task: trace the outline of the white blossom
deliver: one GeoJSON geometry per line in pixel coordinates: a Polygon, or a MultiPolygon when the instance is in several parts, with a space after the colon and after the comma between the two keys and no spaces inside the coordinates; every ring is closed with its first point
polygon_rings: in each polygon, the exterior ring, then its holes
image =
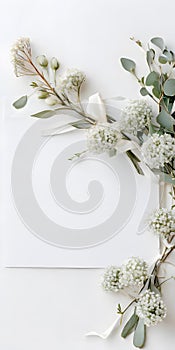
{"type": "Polygon", "coordinates": [[[149,290],[146,290],[145,292],[141,294],[137,302],[136,311],[137,315],[142,319],[144,319],[144,323],[148,326],[155,325],[161,321],[166,317],[166,307],[160,295],[153,292],[149,290]]]}
{"type": "Polygon", "coordinates": [[[60,90],[64,92],[65,90],[67,91],[76,90],[76,91],[78,90],[85,79],[85,74],[77,69],[71,69],[67,70],[64,76],[60,77],[59,78],[58,83],[56,88],[59,92],[60,90]]]}
{"type": "Polygon", "coordinates": [[[148,275],[148,266],[146,262],[142,259],[138,257],[131,257],[121,266],[120,281],[120,282],[123,287],[127,287],[142,286],[145,280],[147,279],[148,275]]]}
{"type": "Polygon", "coordinates": [[[152,116],[152,109],[150,105],[144,100],[130,100],[128,105],[124,108],[122,109],[122,113],[120,123],[121,130],[127,132],[127,133],[137,135],[137,131],[142,131],[148,124],[148,123],[152,116]]]}
{"type": "Polygon", "coordinates": [[[167,162],[168,163],[174,158],[175,154],[175,139],[169,134],[157,135],[159,134],[155,133],[152,136],[148,137],[148,139],[143,143],[142,148],[142,154],[145,162],[153,169],[153,168],[157,169],[164,166],[167,162]]]}
{"type": "Polygon", "coordinates": [[[122,289],[122,285],[120,283],[120,268],[115,266],[109,266],[105,271],[103,276],[101,285],[106,291],[110,291],[117,292],[121,289],[122,289]]]}
{"type": "Polygon", "coordinates": [[[121,136],[120,132],[116,130],[114,125],[107,123],[99,123],[87,130],[87,146],[89,151],[92,152],[99,154],[100,153],[106,152],[115,151],[117,144],[118,141],[121,140],[121,136]]]}
{"type": "Polygon", "coordinates": [[[174,234],[175,232],[175,212],[174,210],[170,210],[166,208],[160,208],[155,211],[149,223],[150,230],[157,234],[162,235],[162,237],[167,238],[172,234],[174,234]]]}
{"type": "Polygon", "coordinates": [[[119,290],[126,289],[126,291],[128,287],[141,287],[148,276],[148,267],[147,263],[143,260],[137,257],[133,257],[128,259],[125,263],[121,265],[121,267],[112,266],[107,268],[103,276],[102,284],[103,288],[107,291],[111,291],[118,292],[119,290]]]}
{"type": "Polygon", "coordinates": [[[13,62],[15,74],[17,77],[25,75],[36,75],[36,72],[30,63],[31,55],[31,50],[30,39],[28,38],[23,38],[25,37],[18,39],[13,46],[11,50],[12,64],[13,62]]]}

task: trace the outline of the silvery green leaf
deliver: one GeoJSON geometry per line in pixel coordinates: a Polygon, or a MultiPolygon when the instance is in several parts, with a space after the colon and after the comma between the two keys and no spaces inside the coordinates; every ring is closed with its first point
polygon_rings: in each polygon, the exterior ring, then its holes
{"type": "Polygon", "coordinates": [[[164,93],[168,96],[175,96],[175,79],[169,79],[165,81],[164,86],[164,93]]]}
{"type": "Polygon", "coordinates": [[[134,311],[134,313],[130,318],[124,327],[121,334],[122,337],[125,338],[129,335],[136,325],[137,325],[139,318],[135,313],[134,311]]]}
{"type": "Polygon", "coordinates": [[[153,64],[155,56],[155,51],[152,49],[151,49],[147,51],[146,54],[146,58],[149,68],[151,65],[152,64],[153,64]]]}
{"type": "Polygon", "coordinates": [[[51,117],[55,115],[55,111],[53,110],[43,110],[43,111],[36,113],[30,116],[38,118],[43,118],[45,119],[51,117]]]}
{"type": "Polygon", "coordinates": [[[146,84],[147,86],[151,86],[154,85],[155,81],[158,81],[160,76],[158,76],[160,75],[156,72],[153,71],[149,73],[146,79],[146,84]]]}
{"type": "Polygon", "coordinates": [[[169,114],[164,110],[162,108],[162,110],[157,117],[157,122],[164,128],[169,131],[172,131],[173,133],[174,129],[175,121],[170,114],[169,114]]]}
{"type": "Polygon", "coordinates": [[[160,55],[158,59],[161,64],[166,64],[168,60],[167,57],[168,56],[166,56],[162,54],[163,55],[160,55]]]}
{"type": "Polygon", "coordinates": [[[124,69],[129,72],[133,73],[135,70],[136,65],[134,61],[130,59],[126,58],[121,58],[121,63],[124,69]]]}
{"type": "Polygon", "coordinates": [[[143,96],[149,95],[148,94],[148,92],[146,88],[144,87],[143,86],[140,90],[140,94],[143,96]]]}
{"type": "Polygon", "coordinates": [[[143,348],[144,344],[145,344],[146,336],[146,327],[144,323],[144,320],[139,318],[138,325],[137,323],[136,329],[134,334],[133,343],[135,347],[139,348],[143,348]]]}
{"type": "Polygon", "coordinates": [[[28,99],[27,95],[25,95],[23,96],[17,100],[13,103],[13,106],[17,109],[23,108],[26,104],[28,99]]]}
{"type": "Polygon", "coordinates": [[[166,49],[164,50],[163,51],[163,55],[166,56],[168,62],[174,61],[173,60],[174,56],[172,52],[173,51],[169,51],[166,49]]]}
{"type": "Polygon", "coordinates": [[[165,46],[164,41],[161,37],[155,37],[151,39],[151,41],[154,45],[158,47],[162,50],[163,50],[165,46]]]}
{"type": "Polygon", "coordinates": [[[92,125],[88,122],[84,121],[86,120],[81,119],[81,120],[74,122],[69,123],[69,125],[71,125],[76,128],[79,129],[89,129],[92,125]]]}

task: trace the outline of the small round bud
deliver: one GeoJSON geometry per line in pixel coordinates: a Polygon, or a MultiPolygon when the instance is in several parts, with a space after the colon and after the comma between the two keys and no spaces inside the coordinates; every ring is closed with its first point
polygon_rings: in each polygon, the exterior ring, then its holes
{"type": "Polygon", "coordinates": [[[41,90],[38,92],[38,98],[41,99],[46,99],[49,95],[49,93],[47,91],[41,90]]]}
{"type": "Polygon", "coordinates": [[[37,61],[39,65],[45,68],[48,66],[48,61],[45,55],[41,55],[37,57],[37,61]]]}
{"type": "Polygon", "coordinates": [[[51,62],[50,60],[50,65],[53,70],[57,70],[59,67],[59,63],[57,59],[58,58],[52,57],[51,62]]]}
{"type": "Polygon", "coordinates": [[[45,101],[49,106],[53,106],[57,104],[58,103],[58,99],[57,98],[53,96],[50,96],[46,98],[45,101]]]}

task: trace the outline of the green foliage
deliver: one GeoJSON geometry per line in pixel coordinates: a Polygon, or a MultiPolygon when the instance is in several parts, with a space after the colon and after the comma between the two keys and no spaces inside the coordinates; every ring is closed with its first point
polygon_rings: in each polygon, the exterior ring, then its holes
{"type": "Polygon", "coordinates": [[[121,63],[124,69],[129,72],[132,73],[136,72],[135,71],[136,65],[134,61],[130,59],[126,58],[121,58],[121,63]]]}
{"type": "Polygon", "coordinates": [[[158,81],[160,77],[160,75],[156,72],[153,71],[149,73],[146,79],[146,85],[149,86],[154,86],[154,83],[158,81]]]}
{"type": "Polygon", "coordinates": [[[17,100],[13,103],[13,107],[17,108],[15,109],[20,109],[24,107],[27,103],[28,99],[27,95],[25,95],[23,96],[17,100]]]}
{"type": "Polygon", "coordinates": [[[170,96],[175,96],[175,79],[167,79],[165,82],[164,87],[164,91],[165,95],[170,96]]]}
{"type": "Polygon", "coordinates": [[[30,116],[37,118],[42,118],[40,119],[44,118],[43,119],[49,118],[55,115],[55,111],[53,110],[43,110],[43,111],[36,113],[30,116]]]}
{"type": "Polygon", "coordinates": [[[146,327],[144,323],[144,320],[139,318],[138,325],[137,323],[136,329],[134,334],[133,343],[135,347],[139,348],[143,348],[144,344],[145,344],[146,336],[146,327]]]}
{"type": "Polygon", "coordinates": [[[122,337],[125,338],[132,332],[137,325],[139,318],[135,313],[135,311],[128,321],[124,327],[121,334],[122,337]]]}
{"type": "Polygon", "coordinates": [[[161,125],[160,126],[166,129],[166,131],[174,132],[174,129],[175,121],[169,113],[167,113],[163,108],[162,111],[158,114],[157,118],[157,122],[161,125]]]}
{"type": "Polygon", "coordinates": [[[162,50],[163,50],[165,46],[164,41],[161,37],[155,37],[151,39],[151,41],[154,45],[158,47],[162,50]]]}

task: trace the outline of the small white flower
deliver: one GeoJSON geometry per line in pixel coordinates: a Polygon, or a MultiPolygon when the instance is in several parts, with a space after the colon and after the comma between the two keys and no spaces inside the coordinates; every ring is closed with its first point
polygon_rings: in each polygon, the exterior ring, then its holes
{"type": "Polygon", "coordinates": [[[148,326],[155,325],[161,321],[166,317],[166,307],[162,299],[159,294],[155,294],[157,293],[148,290],[141,294],[137,302],[136,311],[137,315],[142,319],[144,319],[144,323],[148,326]]]}
{"type": "Polygon", "coordinates": [[[130,257],[121,267],[120,282],[123,287],[134,287],[134,286],[138,287],[142,286],[145,280],[147,279],[148,275],[148,266],[146,262],[142,259],[138,257],[130,257]]]}
{"type": "Polygon", "coordinates": [[[115,266],[109,266],[105,271],[103,276],[101,285],[106,291],[110,291],[117,292],[121,289],[122,289],[122,287],[120,283],[120,268],[119,268],[115,266]]]}
{"type": "Polygon", "coordinates": [[[28,38],[21,38],[16,41],[11,50],[12,62],[14,66],[15,75],[18,77],[20,76],[27,75],[36,75],[36,73],[29,61],[31,58],[31,50],[30,39],[28,38]]]}
{"type": "Polygon", "coordinates": [[[87,130],[87,146],[89,151],[98,154],[105,152],[109,152],[116,149],[117,143],[121,138],[121,133],[116,130],[114,125],[107,123],[99,123],[87,130]]]}
{"type": "Polygon", "coordinates": [[[154,169],[158,169],[168,163],[174,158],[175,154],[175,139],[169,134],[157,135],[159,134],[155,133],[152,136],[148,137],[147,141],[144,142],[141,149],[144,160],[150,167],[151,169],[156,168],[154,169]]]}
{"type": "Polygon", "coordinates": [[[59,78],[58,83],[56,88],[59,92],[60,90],[64,92],[65,91],[78,90],[85,79],[85,74],[77,69],[68,69],[64,76],[60,77],[59,78]]]}
{"type": "Polygon", "coordinates": [[[122,110],[122,114],[121,118],[120,123],[121,130],[130,134],[132,134],[137,135],[137,131],[142,131],[148,124],[152,116],[152,109],[150,105],[144,100],[131,100],[127,106],[122,110]]]}
{"type": "Polygon", "coordinates": [[[160,208],[155,211],[149,223],[150,230],[154,233],[158,234],[165,238],[168,238],[170,235],[175,233],[175,211],[173,210],[169,210],[166,208],[160,208]]]}

